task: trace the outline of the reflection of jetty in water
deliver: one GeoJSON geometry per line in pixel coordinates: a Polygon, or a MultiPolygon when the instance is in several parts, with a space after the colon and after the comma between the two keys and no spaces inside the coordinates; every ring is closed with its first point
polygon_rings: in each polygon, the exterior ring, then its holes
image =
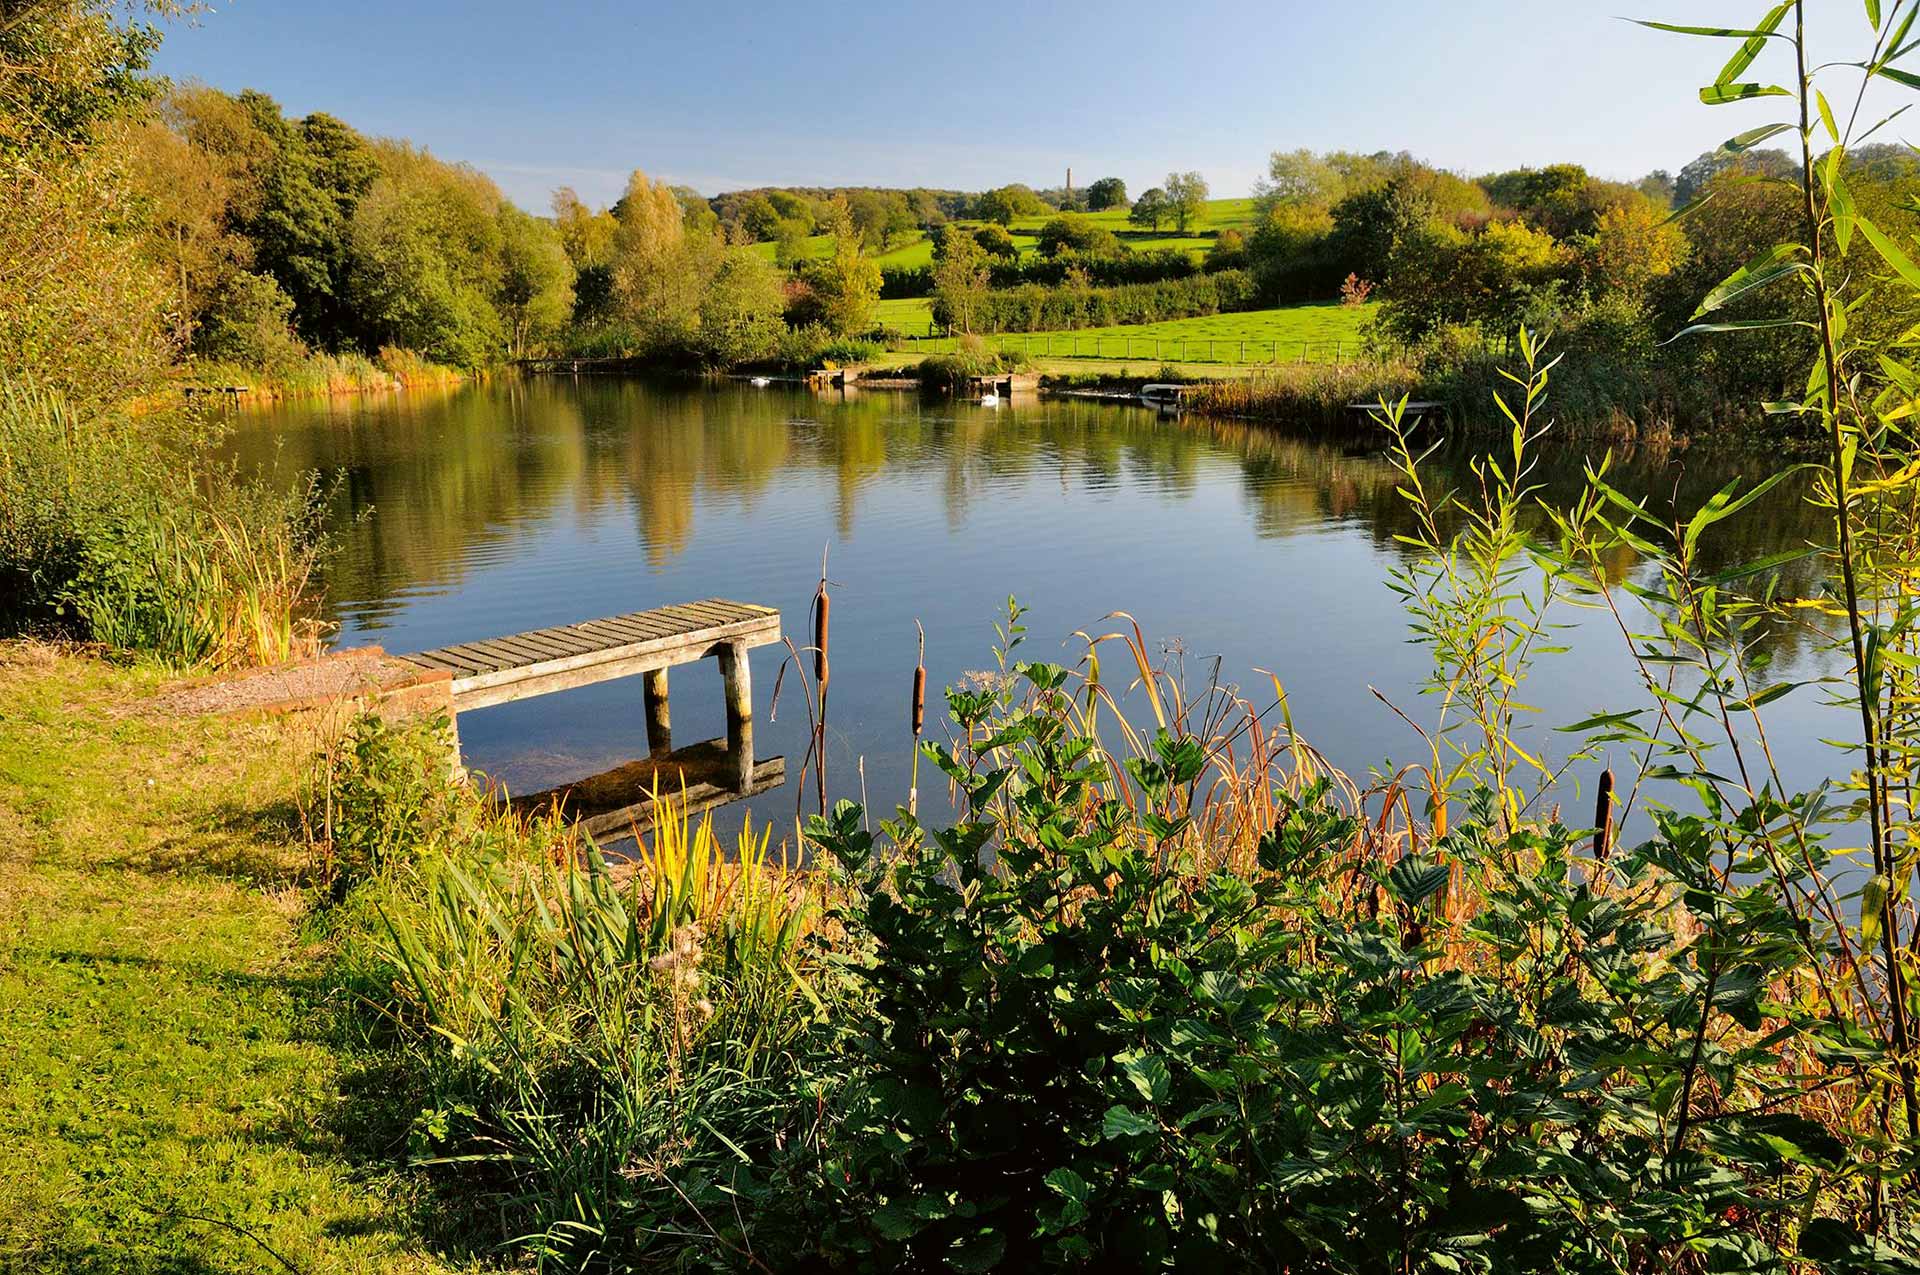
{"type": "Polygon", "coordinates": [[[767,791],[785,782],[784,758],[755,759],[749,649],[781,641],[779,612],[771,608],[717,599],[707,600],[441,647],[400,657],[416,666],[449,675],[454,722],[452,743],[458,760],[458,713],[637,675],[644,678],[648,756],[562,787],[512,801],[520,809],[556,808],[594,837],[652,825],[657,801],[675,801],[689,814],[767,791]],[[716,657],[725,687],[727,735],[677,750],[672,749],[669,669],[716,657]]]}

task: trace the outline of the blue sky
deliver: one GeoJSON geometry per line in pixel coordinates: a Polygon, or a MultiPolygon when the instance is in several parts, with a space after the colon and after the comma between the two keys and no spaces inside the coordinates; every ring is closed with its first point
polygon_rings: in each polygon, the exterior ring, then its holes
{"type": "MultiPolygon", "coordinates": [[[[1077,184],[1116,173],[1136,192],[1174,168],[1201,170],[1219,196],[1245,193],[1272,149],[1402,149],[1468,173],[1569,159],[1616,178],[1680,164],[1764,116],[1765,105],[1710,110],[1694,103],[1694,87],[1712,79],[1726,46],[1655,33],[1619,20],[1617,12],[1688,22],[1746,22],[1766,7],[1755,0],[1601,0],[1374,0],[1370,3],[1221,0],[1004,5],[899,2],[835,8],[786,3],[659,3],[390,0],[215,0],[216,10],[170,31],[156,69],[230,90],[261,88],[296,114],[324,108],[369,133],[406,137],[490,173],[523,206],[543,210],[553,187],[570,183],[593,202],[613,199],[634,166],[708,192],[759,184],[866,184],[977,189],[1010,181],[1057,186],[1071,164],[1077,184]]],[[[1851,50],[1865,29],[1858,0],[1814,0],[1813,15],[1851,50]]]]}

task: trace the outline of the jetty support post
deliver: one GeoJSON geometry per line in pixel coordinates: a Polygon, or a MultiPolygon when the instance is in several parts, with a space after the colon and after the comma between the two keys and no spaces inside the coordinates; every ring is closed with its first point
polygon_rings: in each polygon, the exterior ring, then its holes
{"type": "Polygon", "coordinates": [[[668,669],[663,667],[643,674],[647,740],[650,754],[658,756],[671,752],[671,731],[668,669]]]}
{"type": "Polygon", "coordinates": [[[720,646],[718,658],[725,688],[729,772],[732,790],[743,794],[751,790],[755,769],[753,736],[751,675],[748,648],[744,642],[734,641],[720,646]]]}

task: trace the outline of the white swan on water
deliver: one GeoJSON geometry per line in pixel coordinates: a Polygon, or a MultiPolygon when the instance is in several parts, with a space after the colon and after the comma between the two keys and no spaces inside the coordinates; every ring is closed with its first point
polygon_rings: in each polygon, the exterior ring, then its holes
{"type": "Polygon", "coordinates": [[[979,401],[981,406],[990,407],[997,407],[1000,402],[997,392],[990,392],[981,396],[979,401]]]}
{"type": "Polygon", "coordinates": [[[770,384],[770,378],[763,376],[756,376],[751,378],[750,383],[756,387],[765,387],[770,384]]]}

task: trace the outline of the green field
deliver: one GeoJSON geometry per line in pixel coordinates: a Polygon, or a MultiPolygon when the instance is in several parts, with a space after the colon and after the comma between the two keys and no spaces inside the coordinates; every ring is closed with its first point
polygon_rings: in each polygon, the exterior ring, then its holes
{"type": "MultiPolygon", "coordinates": [[[[1373,305],[1350,307],[1335,303],[1317,303],[1271,309],[1220,314],[1146,324],[1053,332],[988,335],[985,339],[998,348],[1023,351],[1036,358],[1124,359],[1243,365],[1282,363],[1332,363],[1353,357],[1361,348],[1361,330],[1376,312],[1373,305]]],[[[901,331],[923,330],[930,317],[926,300],[882,301],[880,321],[901,331]]],[[[907,341],[901,352],[910,357],[953,350],[955,341],[943,337],[907,341]]]]}
{"type": "MultiPolygon", "coordinates": [[[[1085,215],[1096,224],[1110,230],[1134,251],[1177,249],[1204,254],[1220,230],[1230,228],[1251,229],[1256,217],[1252,198],[1211,200],[1184,237],[1169,226],[1156,233],[1133,226],[1127,219],[1128,209],[1120,208],[1085,215]]],[[[932,264],[932,240],[916,232],[906,241],[873,258],[882,268],[908,268],[932,264]]],[[[1038,230],[1057,213],[1018,219],[1008,228],[1023,256],[1036,250],[1038,230]]],[[[804,241],[805,259],[823,258],[831,252],[831,237],[817,234],[804,241]]],[[[775,245],[769,242],[752,245],[753,250],[769,260],[774,259],[775,245]]],[[[962,220],[955,225],[972,228],[984,223],[962,220]]]]}

